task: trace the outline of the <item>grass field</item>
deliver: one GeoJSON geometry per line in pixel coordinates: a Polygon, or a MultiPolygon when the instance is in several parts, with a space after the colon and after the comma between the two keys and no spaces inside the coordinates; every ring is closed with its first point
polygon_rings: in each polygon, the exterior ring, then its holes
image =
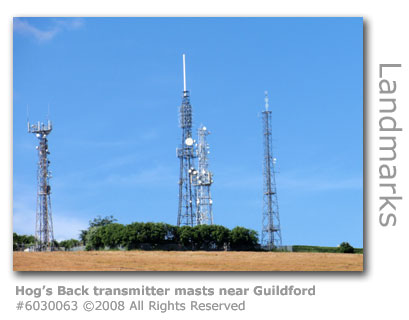
{"type": "Polygon", "coordinates": [[[170,251],[82,251],[80,252],[14,252],[13,261],[13,271],[20,271],[363,271],[363,254],[317,253],[277,252],[238,252],[170,251]]]}

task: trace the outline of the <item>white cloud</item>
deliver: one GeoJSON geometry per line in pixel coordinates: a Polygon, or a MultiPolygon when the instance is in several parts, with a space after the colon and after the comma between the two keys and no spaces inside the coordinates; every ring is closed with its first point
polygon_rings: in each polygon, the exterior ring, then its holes
{"type": "Polygon", "coordinates": [[[72,30],[80,28],[84,25],[84,20],[80,18],[72,18],[74,19],[55,20],[54,19],[55,24],[65,29],[72,30]]]}
{"type": "Polygon", "coordinates": [[[13,28],[14,32],[25,35],[29,36],[34,37],[37,41],[42,42],[48,41],[52,39],[59,33],[64,30],[73,30],[82,27],[84,23],[83,19],[77,18],[72,19],[56,20],[51,20],[51,27],[47,30],[42,30],[37,27],[33,25],[27,20],[20,18],[14,18],[13,28]]]}

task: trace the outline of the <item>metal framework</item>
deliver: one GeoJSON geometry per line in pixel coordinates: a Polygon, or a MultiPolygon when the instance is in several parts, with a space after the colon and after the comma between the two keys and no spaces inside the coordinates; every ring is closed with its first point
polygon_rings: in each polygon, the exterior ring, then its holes
{"type": "Polygon", "coordinates": [[[210,187],[213,182],[213,176],[211,171],[209,171],[208,154],[210,153],[209,148],[207,141],[207,137],[210,133],[205,126],[201,126],[198,130],[198,142],[197,146],[198,168],[198,172],[196,181],[197,213],[197,224],[213,224],[212,202],[210,187]]]}
{"type": "Polygon", "coordinates": [[[177,156],[180,161],[179,195],[177,223],[178,226],[185,225],[194,226],[196,222],[196,202],[194,188],[194,182],[197,178],[197,172],[194,161],[196,156],[194,148],[194,142],[192,135],[192,107],[190,103],[189,91],[187,91],[186,86],[185,56],[183,53],[183,64],[184,88],[182,102],[179,111],[179,125],[182,130],[181,144],[177,150],[177,156]]]}
{"type": "Polygon", "coordinates": [[[51,191],[50,183],[51,173],[49,169],[50,162],[48,158],[49,153],[47,136],[52,132],[52,125],[49,120],[47,124],[38,122],[37,124],[31,125],[28,121],[28,132],[35,134],[39,141],[37,148],[38,152],[37,183],[37,197],[36,220],[36,228],[35,232],[36,244],[35,250],[40,251],[49,251],[53,250],[54,242],[53,225],[52,218],[51,201],[50,197],[51,191]]]}
{"type": "Polygon", "coordinates": [[[266,90],[265,95],[265,109],[262,113],[263,129],[264,158],[263,177],[264,182],[263,195],[263,213],[262,222],[261,245],[265,248],[270,250],[282,246],[282,241],[280,224],[278,200],[277,195],[277,190],[275,178],[275,159],[273,156],[272,140],[271,117],[272,112],[268,110],[269,106],[268,101],[268,95],[266,90]]]}

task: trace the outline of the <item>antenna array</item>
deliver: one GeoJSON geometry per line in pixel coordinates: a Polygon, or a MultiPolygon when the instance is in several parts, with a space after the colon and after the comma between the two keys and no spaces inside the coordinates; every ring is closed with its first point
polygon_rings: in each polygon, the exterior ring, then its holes
{"type": "Polygon", "coordinates": [[[198,156],[198,171],[196,183],[197,209],[197,224],[213,224],[212,201],[211,195],[210,188],[213,182],[213,177],[212,172],[209,171],[208,156],[209,152],[209,146],[207,142],[207,137],[210,133],[205,126],[201,126],[198,131],[197,158],[198,156]]]}
{"type": "Polygon", "coordinates": [[[190,102],[189,92],[186,88],[186,71],[185,56],[183,53],[183,92],[182,103],[179,109],[179,124],[182,131],[182,140],[180,145],[177,149],[177,156],[180,160],[179,191],[179,198],[177,222],[178,226],[185,225],[192,226],[202,224],[213,224],[212,205],[210,187],[213,182],[212,174],[208,169],[208,159],[209,147],[205,138],[209,133],[203,125],[198,132],[199,141],[196,145],[192,135],[192,128],[193,124],[192,117],[192,108],[190,102]],[[199,166],[197,171],[195,161],[198,157],[199,166]]]}

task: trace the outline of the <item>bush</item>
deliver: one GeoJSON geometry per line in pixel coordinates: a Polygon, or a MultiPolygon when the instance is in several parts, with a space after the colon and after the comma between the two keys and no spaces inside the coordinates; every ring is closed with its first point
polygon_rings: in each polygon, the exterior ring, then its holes
{"type": "Polygon", "coordinates": [[[354,248],[347,242],[342,242],[339,246],[339,252],[344,253],[354,253],[354,248]]]}
{"type": "Polygon", "coordinates": [[[67,251],[68,251],[74,247],[78,246],[80,243],[80,241],[76,239],[70,239],[68,240],[64,240],[60,242],[58,247],[64,247],[64,250],[67,251]]]}
{"type": "Polygon", "coordinates": [[[88,231],[86,238],[86,250],[90,250],[93,249],[97,250],[101,249],[104,246],[102,238],[103,238],[103,231],[102,227],[90,227],[88,231]]]}
{"type": "Polygon", "coordinates": [[[107,225],[100,227],[101,231],[101,239],[104,247],[108,247],[113,249],[116,248],[122,243],[124,232],[125,227],[121,224],[116,223],[112,223],[107,225]]]}
{"type": "Polygon", "coordinates": [[[13,250],[15,251],[20,249],[21,248],[26,248],[35,245],[35,237],[31,235],[18,235],[17,233],[13,233],[13,250]]]}
{"type": "Polygon", "coordinates": [[[244,228],[245,227],[236,227],[230,231],[230,245],[231,249],[236,250],[255,250],[258,243],[258,236],[256,231],[244,228]]]}

